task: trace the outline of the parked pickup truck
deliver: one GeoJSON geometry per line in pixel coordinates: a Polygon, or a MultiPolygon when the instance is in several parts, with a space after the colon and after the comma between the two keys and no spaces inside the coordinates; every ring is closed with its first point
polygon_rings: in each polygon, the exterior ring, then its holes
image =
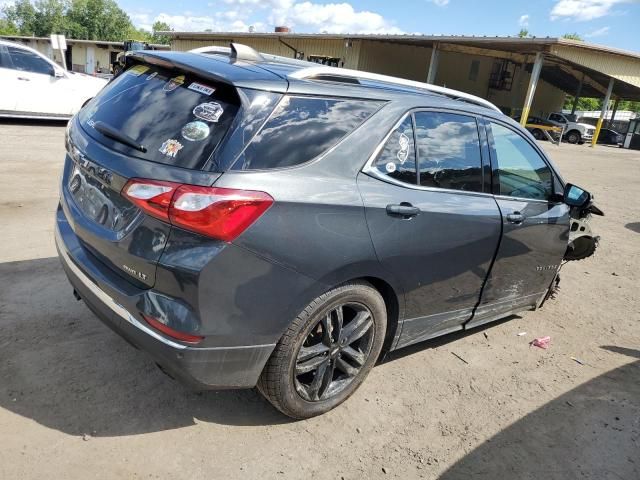
{"type": "Polygon", "coordinates": [[[563,138],[568,142],[574,144],[579,143],[583,143],[586,141],[591,141],[595,132],[595,127],[589,124],[583,123],[578,123],[575,115],[559,113],[551,113],[548,117],[548,121],[554,124],[565,128],[565,133],[563,138]]]}

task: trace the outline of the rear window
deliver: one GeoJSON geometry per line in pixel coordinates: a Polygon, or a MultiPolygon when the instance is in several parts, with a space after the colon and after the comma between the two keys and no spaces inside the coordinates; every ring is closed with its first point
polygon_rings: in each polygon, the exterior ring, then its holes
{"type": "Polygon", "coordinates": [[[189,74],[145,65],[135,65],[118,77],[100,92],[79,114],[79,120],[88,134],[111,148],[133,156],[160,163],[193,169],[201,168],[226,133],[238,110],[239,100],[235,89],[230,85],[204,80],[189,74]],[[97,122],[101,122],[132,139],[146,148],[145,153],[102,135],[94,127],[97,122]]]}
{"type": "Polygon", "coordinates": [[[293,166],[307,162],[322,154],[339,142],[342,138],[354,130],[375,112],[383,104],[381,102],[351,99],[346,99],[286,96],[281,101],[263,127],[233,165],[232,169],[268,169],[293,166]]]}

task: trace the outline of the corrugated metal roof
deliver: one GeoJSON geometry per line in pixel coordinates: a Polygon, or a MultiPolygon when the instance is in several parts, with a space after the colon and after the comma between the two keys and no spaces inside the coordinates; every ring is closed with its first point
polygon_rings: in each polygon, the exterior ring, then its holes
{"type": "Polygon", "coordinates": [[[333,40],[345,41],[358,39],[417,44],[425,44],[429,46],[435,42],[464,44],[488,48],[492,45],[504,50],[525,52],[539,50],[543,47],[549,47],[553,45],[563,45],[610,54],[625,56],[640,60],[640,53],[570,39],[553,37],[529,37],[525,38],[506,36],[481,36],[447,35],[375,34],[332,34],[310,33],[279,33],[219,32],[184,32],[168,31],[158,33],[170,36],[175,39],[213,40],[223,38],[248,38],[263,39],[267,38],[333,40]]]}
{"type": "MultiPolygon", "coordinates": [[[[119,47],[123,47],[123,41],[114,41],[92,40],[80,39],[66,38],[66,42],[70,44],[88,44],[105,45],[119,47]]],[[[0,35],[0,38],[11,41],[36,40],[50,42],[50,37],[20,36],[0,35]]],[[[168,50],[172,47],[168,45],[160,44],[150,44],[151,47],[158,50],[168,50]]]]}

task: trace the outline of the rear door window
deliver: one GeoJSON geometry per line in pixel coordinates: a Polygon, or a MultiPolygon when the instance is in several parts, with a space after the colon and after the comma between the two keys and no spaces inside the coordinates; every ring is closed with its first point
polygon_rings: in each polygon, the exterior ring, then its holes
{"type": "Polygon", "coordinates": [[[13,69],[28,72],[49,75],[53,74],[54,69],[52,65],[38,55],[28,50],[9,46],[7,48],[13,64],[13,69]]]}
{"type": "Polygon", "coordinates": [[[235,90],[231,85],[211,82],[186,73],[143,65],[136,65],[122,74],[106,87],[80,111],[79,120],[88,134],[109,147],[129,155],[160,163],[193,169],[202,167],[229,128],[239,108],[239,99],[235,90]],[[101,122],[129,137],[146,148],[146,152],[139,151],[104,136],[94,128],[97,122],[101,122]]]}
{"type": "Polygon", "coordinates": [[[368,118],[381,106],[382,102],[348,99],[286,96],[281,101],[263,127],[233,165],[232,169],[268,169],[295,166],[311,160],[326,152],[348,134],[354,130],[368,118]]]}
{"type": "Polygon", "coordinates": [[[376,159],[373,165],[379,173],[399,181],[414,185],[417,185],[417,180],[413,125],[411,115],[408,115],[394,131],[390,135],[376,159]]]}
{"type": "Polygon", "coordinates": [[[478,130],[475,118],[470,116],[449,113],[433,112],[415,112],[419,182],[420,186],[477,192],[482,192],[482,165],[478,130]]]}

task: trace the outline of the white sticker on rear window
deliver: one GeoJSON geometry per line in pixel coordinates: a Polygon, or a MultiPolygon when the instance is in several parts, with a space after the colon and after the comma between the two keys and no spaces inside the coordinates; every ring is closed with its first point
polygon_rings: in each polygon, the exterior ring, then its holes
{"type": "Polygon", "coordinates": [[[195,82],[193,82],[187,87],[190,89],[203,94],[206,95],[210,95],[215,92],[215,88],[195,82]]]}
{"type": "Polygon", "coordinates": [[[220,104],[216,102],[208,102],[197,105],[193,110],[193,115],[200,119],[211,122],[217,122],[224,111],[220,104]]]}
{"type": "Polygon", "coordinates": [[[162,154],[172,158],[175,158],[177,154],[184,146],[178,141],[174,139],[167,139],[162,145],[159,150],[162,154]]]}
{"type": "Polygon", "coordinates": [[[385,166],[385,168],[388,173],[392,173],[396,171],[397,168],[395,163],[391,162],[388,162],[385,166]]]}
{"type": "Polygon", "coordinates": [[[397,157],[401,164],[405,164],[404,163],[408,157],[409,141],[410,143],[409,137],[403,133],[401,133],[399,139],[399,143],[400,149],[397,154],[397,157]]]}

